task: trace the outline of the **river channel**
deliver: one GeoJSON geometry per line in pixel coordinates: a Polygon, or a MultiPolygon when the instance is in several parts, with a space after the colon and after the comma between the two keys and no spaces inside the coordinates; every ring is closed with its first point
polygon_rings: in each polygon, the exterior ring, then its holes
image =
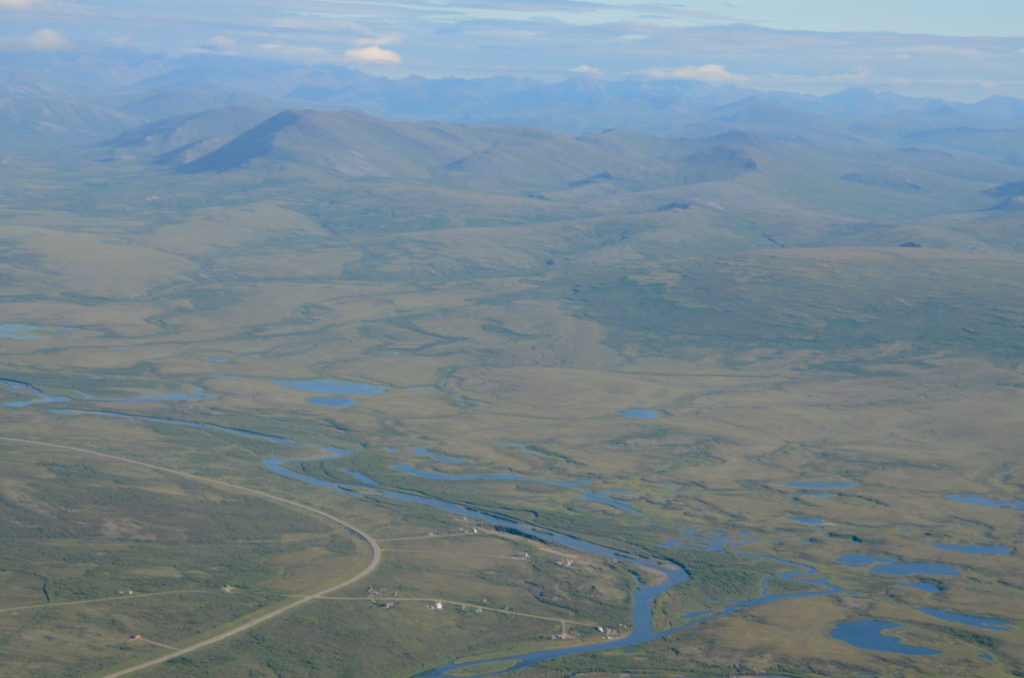
{"type": "MultiPolygon", "coordinates": [[[[131,419],[218,431],[318,451],[317,456],[306,458],[270,459],[264,461],[266,468],[287,478],[361,498],[379,496],[426,505],[463,517],[501,527],[512,528],[526,536],[585,552],[653,569],[665,575],[665,581],[645,586],[638,580],[633,596],[632,618],[634,629],[625,636],[593,644],[558,647],[501,658],[502,661],[515,661],[516,665],[502,670],[477,674],[481,676],[512,672],[547,660],[584,653],[626,648],[648,642],[741,609],[788,599],[842,593],[843,589],[828,582],[827,578],[803,579],[799,581],[820,586],[822,590],[776,595],[768,594],[766,579],[762,583],[762,596],[751,600],[728,602],[726,608],[718,613],[704,612],[687,614],[680,618],[681,624],[662,632],[653,629],[653,601],[669,589],[686,581],[690,577],[683,568],[665,565],[634,554],[625,553],[552,531],[506,520],[453,503],[418,495],[384,489],[369,478],[351,475],[372,485],[350,485],[316,479],[285,468],[286,463],[346,457],[354,452],[332,447],[306,444],[255,432],[192,422],[111,412],[57,409],[48,409],[52,413],[68,416],[97,416],[131,419]]],[[[721,533],[709,538],[700,537],[692,531],[683,535],[687,542],[677,541],[663,546],[685,549],[724,551],[726,547],[735,548],[757,539],[749,536],[740,538],[721,533]]],[[[778,575],[785,580],[817,574],[816,568],[789,561],[731,550],[730,554],[740,557],[780,562],[794,568],[778,575]]],[[[418,674],[413,678],[445,678],[449,671],[495,662],[498,658],[491,657],[485,660],[446,664],[418,674]]],[[[20,407],[28,405],[68,401],[70,399],[49,397],[27,384],[8,381],[8,390],[23,389],[44,400],[25,403],[8,403],[7,406],[20,407]]],[[[176,400],[184,397],[169,396],[155,399],[176,400]]]]}

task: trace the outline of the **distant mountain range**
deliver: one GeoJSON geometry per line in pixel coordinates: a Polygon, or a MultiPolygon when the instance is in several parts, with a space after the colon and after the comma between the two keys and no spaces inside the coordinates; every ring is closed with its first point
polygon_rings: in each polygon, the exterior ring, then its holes
{"type": "MultiPolygon", "coordinates": [[[[704,123],[702,136],[670,139],[618,128],[584,135],[517,125],[489,126],[454,123],[393,121],[350,111],[291,109],[279,111],[232,105],[139,125],[103,142],[34,159],[14,160],[6,168],[50,166],[47,176],[82,177],[65,197],[12,191],[7,198],[27,209],[41,201],[101,212],[114,206],[122,214],[152,214],[155,220],[175,219],[208,205],[257,203],[281,206],[304,217],[319,234],[308,241],[361,253],[345,267],[345,276],[370,279],[500,274],[560,267],[711,256],[749,249],[844,247],[919,247],[1004,256],[1024,256],[1019,212],[1024,210],[1024,166],[1000,161],[1008,146],[994,142],[990,151],[909,143],[900,126],[925,130],[924,123],[969,115],[946,107],[866,121],[797,112],[804,125],[786,128],[788,110],[766,103],[776,117],[769,123],[742,124],[848,141],[847,147],[773,138],[770,134],[704,123]],[[875,137],[856,135],[863,124],[875,137]],[[886,134],[900,143],[885,144],[886,134]]],[[[1019,134],[1016,130],[936,128],[926,139],[952,144],[963,136],[1019,134]]],[[[725,111],[730,116],[763,115],[763,109],[743,107],[725,111]]]]}
{"type": "Polygon", "coordinates": [[[398,121],[430,121],[487,125],[513,124],[584,134],[615,128],[668,137],[704,137],[738,129],[777,139],[829,147],[863,148],[926,144],[991,155],[1009,164],[1024,164],[1024,100],[995,96],[972,105],[854,88],[823,97],[784,92],[767,92],[687,80],[605,81],[581,74],[557,83],[514,77],[476,79],[407,77],[398,81],[339,66],[308,66],[207,54],[172,58],[113,48],[96,54],[0,54],[0,155],[21,155],[96,142],[148,122],[230,106],[271,111],[286,109],[331,109],[352,111],[398,121]]]}

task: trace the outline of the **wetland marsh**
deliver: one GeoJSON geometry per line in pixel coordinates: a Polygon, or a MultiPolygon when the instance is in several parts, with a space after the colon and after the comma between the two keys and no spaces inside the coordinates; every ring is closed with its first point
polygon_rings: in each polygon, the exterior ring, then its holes
{"type": "MultiPolygon", "coordinates": [[[[136,671],[155,678],[404,677],[504,670],[523,678],[642,672],[649,675],[1010,676],[1024,670],[1020,435],[1024,296],[1019,260],[989,245],[889,248],[880,233],[897,243],[935,238],[1013,239],[983,190],[1024,178],[1017,168],[973,164],[973,178],[949,178],[941,215],[920,196],[840,179],[870,161],[852,151],[842,157],[754,136],[685,140],[666,147],[616,132],[585,138],[531,137],[521,130],[387,128],[431,143],[494,147],[489,162],[541,164],[511,185],[486,174],[456,180],[410,156],[396,164],[392,175],[344,177],[315,162],[257,159],[211,172],[186,172],[136,157],[107,163],[103,147],[0,165],[0,178],[37,186],[49,204],[9,200],[0,207],[0,660],[12,677],[102,678],[233,631],[234,635],[136,671]],[[713,179],[667,185],[639,173],[628,184],[615,179],[565,186],[564,168],[671,154],[717,168],[713,179]],[[363,579],[326,596],[310,597],[359,573],[374,557],[369,543],[315,513],[271,502],[244,489],[303,504],[350,523],[380,545],[380,564],[363,579]],[[85,449],[152,466],[121,466],[24,441],[85,449]],[[699,190],[715,192],[720,211],[698,205],[660,209],[699,190]],[[792,241],[815,246],[760,249],[787,228],[792,241]],[[251,627],[245,626],[293,602],[305,602],[251,627]],[[761,169],[730,165],[735,150],[761,169]],[[952,229],[952,209],[990,210],[966,213],[952,229]]],[[[296,149],[310,128],[340,124],[337,140],[370,138],[369,124],[357,115],[294,115],[307,126],[275,121],[296,149]]],[[[964,174],[964,163],[932,154],[892,154],[893,160],[964,174]]]]}

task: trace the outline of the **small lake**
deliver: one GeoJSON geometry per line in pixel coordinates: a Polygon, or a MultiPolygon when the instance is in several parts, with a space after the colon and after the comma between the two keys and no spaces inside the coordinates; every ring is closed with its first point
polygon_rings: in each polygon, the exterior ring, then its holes
{"type": "Polygon", "coordinates": [[[900,584],[897,586],[903,587],[912,588],[932,593],[937,593],[941,590],[934,585],[924,582],[915,582],[917,583],[904,584],[900,584]]]}
{"type": "Polygon", "coordinates": [[[276,384],[301,391],[306,392],[330,395],[361,395],[380,394],[385,392],[388,388],[375,385],[329,380],[269,380],[276,384]]]}
{"type": "Polygon", "coordinates": [[[846,565],[848,567],[870,567],[882,563],[894,563],[898,560],[894,558],[878,557],[851,553],[838,557],[835,562],[846,565]]]}
{"type": "Polygon", "coordinates": [[[649,419],[658,418],[658,414],[654,411],[637,409],[632,409],[618,413],[622,416],[633,418],[642,418],[649,419]]]}
{"type": "Polygon", "coordinates": [[[961,503],[978,506],[997,508],[1010,508],[1015,510],[1024,512],[1024,501],[1020,500],[1014,500],[1007,502],[993,500],[987,497],[976,495],[945,495],[944,498],[961,503]]]}
{"type": "Polygon", "coordinates": [[[836,562],[851,567],[869,567],[871,573],[898,576],[924,575],[939,576],[962,576],[956,568],[941,564],[920,562],[904,563],[897,562],[896,558],[879,557],[857,554],[846,554],[836,559],[836,562]]]}
{"type": "Polygon", "coordinates": [[[935,543],[931,546],[942,550],[963,553],[984,555],[1009,554],[1010,550],[1006,547],[995,545],[996,546],[973,545],[961,545],[941,544],[935,543]]]}
{"type": "Polygon", "coordinates": [[[816,490],[823,489],[837,489],[858,487],[856,483],[840,482],[790,482],[786,484],[792,488],[803,489],[816,490]]]}
{"type": "Polygon", "coordinates": [[[356,404],[356,400],[338,397],[314,397],[307,400],[310,404],[344,408],[356,404]]]}
{"type": "Polygon", "coordinates": [[[961,572],[953,567],[934,563],[916,562],[911,563],[894,563],[881,565],[871,568],[872,573],[896,576],[926,575],[937,576],[961,576],[961,572]]]}
{"type": "Polygon", "coordinates": [[[810,517],[787,517],[787,520],[809,525],[818,525],[822,524],[822,520],[818,518],[810,517]]]}
{"type": "Polygon", "coordinates": [[[840,640],[860,649],[897,653],[906,655],[929,656],[940,654],[938,650],[904,644],[899,638],[882,635],[882,631],[906,627],[899,624],[877,620],[864,620],[850,623],[837,623],[835,629],[829,633],[830,637],[840,640]]]}
{"type": "Polygon", "coordinates": [[[1001,631],[1011,631],[1014,627],[1013,623],[1003,620],[991,618],[977,617],[927,608],[917,608],[922,612],[931,616],[947,621],[951,621],[960,623],[983,629],[1001,631]]]}

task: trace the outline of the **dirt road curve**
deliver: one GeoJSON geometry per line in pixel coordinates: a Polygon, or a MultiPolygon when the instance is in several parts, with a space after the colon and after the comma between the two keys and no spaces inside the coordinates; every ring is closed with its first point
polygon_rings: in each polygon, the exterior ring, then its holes
{"type": "Polygon", "coordinates": [[[0,441],[8,441],[73,451],[140,466],[207,483],[231,488],[289,505],[325,518],[350,530],[364,539],[372,548],[373,558],[366,568],[346,581],[310,595],[306,596],[215,636],[158,658],[114,673],[107,674],[102,678],[117,678],[163,662],[234,636],[303,604],[324,596],[349,585],[368,575],[378,566],[381,556],[381,550],[377,542],[367,534],[327,513],[299,503],[246,487],[195,475],[125,458],[76,447],[8,437],[0,437],[0,441]]]}

